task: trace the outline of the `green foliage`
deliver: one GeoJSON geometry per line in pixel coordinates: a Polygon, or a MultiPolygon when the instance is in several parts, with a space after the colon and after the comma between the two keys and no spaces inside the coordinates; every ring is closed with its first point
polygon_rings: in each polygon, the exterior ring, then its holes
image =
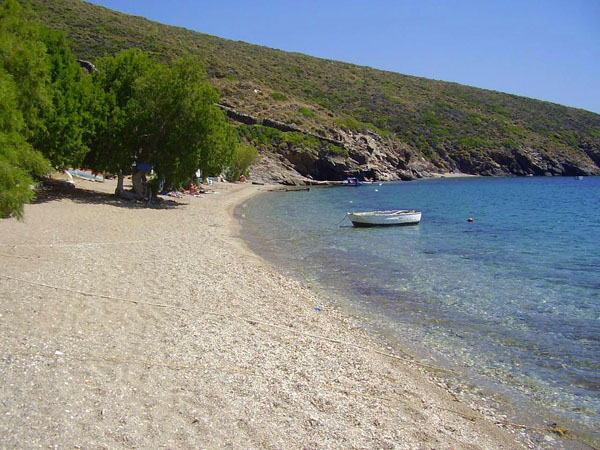
{"type": "Polygon", "coordinates": [[[418,135],[413,143],[424,155],[428,156],[432,156],[434,152],[433,152],[429,143],[425,137],[421,135],[418,135]]]}
{"type": "Polygon", "coordinates": [[[470,114],[468,117],[469,122],[473,125],[477,126],[481,125],[484,121],[484,118],[480,116],[477,114],[470,114]]]}
{"type": "Polygon", "coordinates": [[[34,150],[19,133],[8,133],[0,131],[0,218],[6,218],[12,216],[22,219],[24,203],[30,202],[35,196],[33,189],[34,182],[32,175],[40,176],[49,171],[50,166],[40,153],[34,150]]]}
{"type": "Polygon", "coordinates": [[[295,147],[302,147],[308,149],[317,149],[320,145],[320,141],[316,137],[297,132],[282,132],[282,141],[290,146],[295,147]]]}
{"type": "Polygon", "coordinates": [[[492,106],[493,111],[499,114],[510,118],[511,114],[510,110],[506,107],[502,105],[498,104],[492,106]]]}
{"type": "Polygon", "coordinates": [[[327,148],[329,153],[346,157],[350,156],[349,155],[349,153],[347,149],[338,146],[332,143],[327,143],[327,148]]]}
{"type": "Polygon", "coordinates": [[[369,123],[365,123],[365,127],[374,132],[380,135],[385,137],[389,137],[391,133],[387,130],[383,130],[376,126],[375,124],[368,122],[369,123]]]}
{"type": "Polygon", "coordinates": [[[304,148],[308,150],[318,150],[322,145],[318,138],[299,132],[284,132],[274,128],[261,125],[242,125],[237,127],[238,135],[244,140],[257,147],[263,147],[272,150],[282,145],[289,147],[304,148]]]}
{"type": "Polygon", "coordinates": [[[23,213],[23,205],[34,198],[34,193],[31,187],[35,184],[32,175],[40,176],[47,172],[50,168],[48,163],[39,152],[35,151],[22,135],[24,121],[21,112],[18,107],[18,101],[16,97],[17,87],[8,73],[0,66],[0,218],[15,216],[21,220],[23,213]]]}
{"type": "Polygon", "coordinates": [[[502,141],[502,145],[507,148],[512,149],[517,149],[519,146],[517,141],[511,138],[506,138],[502,141]]]}
{"type": "Polygon", "coordinates": [[[98,172],[123,173],[128,173],[135,160],[135,153],[131,150],[136,148],[137,144],[134,134],[136,130],[136,120],[132,114],[138,102],[134,94],[135,82],[151,69],[152,63],[147,54],[134,50],[127,50],[114,57],[107,57],[98,61],[98,70],[93,74],[94,92],[97,100],[94,104],[94,122],[95,134],[91,136],[89,142],[90,152],[86,155],[85,164],[98,172]]]}
{"type": "Polygon", "coordinates": [[[267,127],[260,125],[240,125],[236,130],[240,138],[258,147],[263,147],[272,149],[274,145],[284,141],[284,137],[281,131],[271,127],[267,127]]]}
{"type": "Polygon", "coordinates": [[[205,82],[205,75],[200,65],[191,58],[177,60],[170,65],[151,60],[147,54],[134,50],[126,50],[113,57],[102,58],[98,63],[99,70],[94,76],[94,83],[98,87],[101,99],[97,113],[96,133],[90,144],[91,150],[85,161],[95,170],[116,173],[127,173],[136,162],[151,164],[159,177],[164,177],[167,185],[178,185],[190,179],[199,167],[206,176],[217,175],[230,163],[237,142],[224,114],[214,105],[218,100],[218,93],[205,82]]]}
{"type": "Polygon", "coordinates": [[[23,215],[23,205],[34,198],[34,176],[41,176],[49,170],[49,163],[27,141],[27,137],[35,136],[33,130],[41,128],[43,124],[39,117],[42,107],[47,105],[47,95],[46,86],[48,78],[45,49],[43,45],[38,39],[40,29],[25,18],[25,13],[19,4],[11,0],[0,3],[0,217],[4,218],[14,216],[21,219],[23,215]]]}
{"type": "Polygon", "coordinates": [[[435,112],[429,112],[425,113],[423,117],[425,124],[430,127],[437,127],[441,125],[441,120],[436,116],[435,112]]]}
{"type": "Polygon", "coordinates": [[[34,178],[49,172],[51,168],[44,155],[56,169],[71,165],[78,165],[87,151],[84,141],[84,135],[92,130],[90,119],[91,82],[89,77],[81,70],[67,43],[64,33],[50,30],[34,19],[31,12],[14,0],[5,0],[0,3],[0,141],[0,217],[14,215],[22,219],[23,204],[33,199],[34,178]]]}
{"type": "Polygon", "coordinates": [[[307,117],[316,117],[316,114],[310,109],[306,107],[303,106],[298,108],[298,112],[304,116],[307,117]]]}
{"type": "Polygon", "coordinates": [[[84,142],[93,132],[91,112],[93,99],[91,78],[85,71],[81,69],[69,47],[64,33],[45,29],[42,34],[50,63],[50,81],[48,87],[51,104],[41,112],[41,118],[44,124],[38,131],[32,140],[34,147],[40,150],[51,162],[56,169],[63,169],[69,166],[78,167],[89,149],[84,142]]]}
{"type": "Polygon", "coordinates": [[[21,113],[24,123],[23,133],[27,139],[35,136],[44,126],[42,111],[52,107],[48,85],[50,81],[50,63],[42,37],[43,29],[39,24],[32,20],[30,15],[20,4],[13,0],[3,0],[0,4],[0,62],[15,84],[17,106],[21,113]]]}
{"type": "Polygon", "coordinates": [[[552,134],[552,139],[556,142],[560,143],[564,143],[570,146],[574,147],[578,145],[578,138],[576,133],[572,131],[568,130],[564,130],[561,132],[557,132],[552,134]]]}
{"type": "Polygon", "coordinates": [[[277,92],[274,92],[270,94],[271,98],[276,101],[288,101],[288,97],[285,95],[281,93],[277,92]]]}
{"type": "Polygon", "coordinates": [[[325,154],[332,154],[348,157],[348,150],[340,147],[332,143],[320,141],[317,137],[297,132],[284,132],[274,128],[261,125],[242,125],[236,128],[240,139],[254,146],[274,151],[282,147],[288,148],[303,149],[307,151],[318,152],[322,152],[325,154]]]}
{"type": "Polygon", "coordinates": [[[335,124],[343,127],[349,130],[358,132],[364,130],[364,125],[359,121],[353,117],[349,116],[345,116],[334,120],[335,124]]]}
{"type": "Polygon", "coordinates": [[[238,181],[242,175],[248,177],[249,167],[258,160],[258,150],[254,147],[250,145],[238,144],[235,149],[231,162],[227,170],[227,178],[232,181],[238,181]]]}
{"type": "Polygon", "coordinates": [[[515,125],[509,122],[506,122],[503,128],[503,132],[508,135],[523,139],[527,137],[529,135],[528,131],[521,127],[517,125],[515,125]]]}
{"type": "Polygon", "coordinates": [[[468,136],[464,137],[457,138],[457,147],[464,149],[475,149],[490,148],[494,146],[494,142],[488,141],[482,138],[475,136],[468,136]]]}

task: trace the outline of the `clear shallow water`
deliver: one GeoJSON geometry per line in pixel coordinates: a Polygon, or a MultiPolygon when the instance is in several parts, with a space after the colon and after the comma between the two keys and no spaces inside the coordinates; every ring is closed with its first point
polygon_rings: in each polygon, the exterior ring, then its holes
{"type": "Polygon", "coordinates": [[[553,418],[592,434],[598,442],[600,426],[600,178],[587,177],[580,181],[573,178],[443,179],[338,188],[312,189],[308,192],[268,193],[255,197],[242,208],[242,234],[256,252],[287,268],[301,270],[308,279],[336,293],[390,329],[394,338],[413,344],[429,361],[459,369],[470,383],[508,398],[517,409],[539,408],[545,418],[553,418]],[[424,213],[419,226],[355,229],[347,219],[340,224],[345,212],[392,208],[417,208],[424,213]]]}

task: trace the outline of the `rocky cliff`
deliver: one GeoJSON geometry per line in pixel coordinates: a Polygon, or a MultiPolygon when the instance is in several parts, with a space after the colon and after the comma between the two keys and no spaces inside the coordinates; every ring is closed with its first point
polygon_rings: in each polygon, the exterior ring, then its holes
{"type": "Polygon", "coordinates": [[[269,118],[264,119],[237,111],[230,106],[219,105],[235,123],[271,128],[282,132],[271,136],[271,141],[263,145],[251,138],[246,140],[260,149],[260,161],[251,169],[253,179],[261,182],[294,185],[311,184],[326,180],[342,180],[349,177],[356,177],[362,180],[378,180],[382,181],[409,180],[445,173],[493,176],[555,176],[600,175],[599,152],[593,148],[586,152],[575,152],[571,154],[553,154],[544,150],[524,146],[508,149],[500,146],[488,152],[466,152],[451,148],[446,154],[446,159],[439,157],[427,158],[421,152],[397,139],[386,137],[370,130],[352,131],[343,127],[321,130],[319,134],[269,118]],[[284,139],[287,133],[300,134],[313,139],[308,146],[306,141],[284,139]],[[332,153],[329,143],[340,149],[332,153]]]}
{"type": "Polygon", "coordinates": [[[251,168],[252,178],[264,182],[296,185],[303,184],[313,184],[319,181],[330,180],[334,181],[356,176],[359,180],[379,180],[383,181],[408,180],[429,176],[434,172],[447,172],[436,167],[422,157],[414,155],[409,149],[401,148],[393,143],[387,142],[382,137],[370,132],[358,133],[338,129],[337,136],[343,143],[344,153],[332,153],[324,146],[313,148],[287,143],[278,146],[275,152],[263,146],[259,147],[261,160],[251,168]]]}
{"type": "Polygon", "coordinates": [[[308,184],[324,180],[340,180],[350,177],[356,177],[362,180],[379,180],[383,181],[408,180],[446,173],[476,174],[486,176],[561,176],[600,175],[597,160],[573,160],[566,157],[551,155],[532,148],[523,148],[493,152],[485,157],[469,155],[459,156],[450,161],[437,160],[435,164],[410,148],[371,132],[354,132],[340,129],[335,132],[336,137],[342,142],[347,154],[332,154],[323,147],[317,150],[295,145],[290,143],[278,146],[275,152],[263,146],[259,147],[261,160],[252,168],[253,178],[263,182],[289,184],[293,185],[308,184]]]}

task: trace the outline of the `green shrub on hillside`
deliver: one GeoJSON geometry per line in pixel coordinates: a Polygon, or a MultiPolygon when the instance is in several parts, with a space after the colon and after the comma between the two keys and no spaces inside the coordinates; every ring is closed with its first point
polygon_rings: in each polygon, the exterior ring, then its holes
{"type": "Polygon", "coordinates": [[[327,147],[328,153],[341,156],[348,157],[349,153],[347,149],[338,146],[332,143],[327,143],[327,147]]]}
{"type": "Polygon", "coordinates": [[[335,124],[346,128],[351,131],[359,132],[364,130],[364,126],[361,122],[354,118],[350,116],[343,116],[345,117],[335,119],[334,122],[335,124]]]}
{"type": "Polygon", "coordinates": [[[475,136],[467,136],[465,137],[461,137],[457,139],[456,143],[459,148],[468,149],[479,149],[490,148],[494,146],[494,142],[486,140],[482,138],[475,136]]]}
{"type": "Polygon", "coordinates": [[[298,132],[284,132],[274,128],[261,125],[241,125],[236,128],[239,138],[256,147],[261,147],[270,150],[274,150],[282,145],[299,149],[303,149],[311,151],[318,151],[322,149],[328,152],[338,154],[347,155],[347,150],[341,148],[333,144],[321,142],[317,137],[298,132]]]}
{"type": "Polygon", "coordinates": [[[306,107],[302,106],[298,108],[298,112],[304,116],[307,117],[316,117],[317,115],[310,109],[306,107]]]}
{"type": "Polygon", "coordinates": [[[241,125],[236,128],[236,130],[240,138],[258,147],[262,146],[271,149],[273,146],[274,142],[279,142],[283,141],[283,132],[271,127],[267,127],[260,125],[241,125]]]}
{"type": "Polygon", "coordinates": [[[288,101],[288,97],[285,95],[281,93],[277,92],[274,92],[270,94],[270,97],[276,101],[288,101]]]}

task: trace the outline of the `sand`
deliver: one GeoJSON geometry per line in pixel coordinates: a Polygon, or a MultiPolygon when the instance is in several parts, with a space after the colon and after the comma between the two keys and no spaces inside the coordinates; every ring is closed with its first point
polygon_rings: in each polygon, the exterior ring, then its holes
{"type": "Polygon", "coordinates": [[[266,195],[255,186],[224,184],[216,186],[216,193],[153,207],[121,201],[106,195],[115,185],[78,181],[78,193],[48,198],[25,208],[25,221],[0,220],[0,448],[305,448],[516,449],[532,445],[517,429],[503,428],[441,387],[431,370],[409,362],[371,337],[351,318],[301,284],[286,277],[255,255],[236,237],[238,230],[231,211],[253,195],[266,195]]]}

